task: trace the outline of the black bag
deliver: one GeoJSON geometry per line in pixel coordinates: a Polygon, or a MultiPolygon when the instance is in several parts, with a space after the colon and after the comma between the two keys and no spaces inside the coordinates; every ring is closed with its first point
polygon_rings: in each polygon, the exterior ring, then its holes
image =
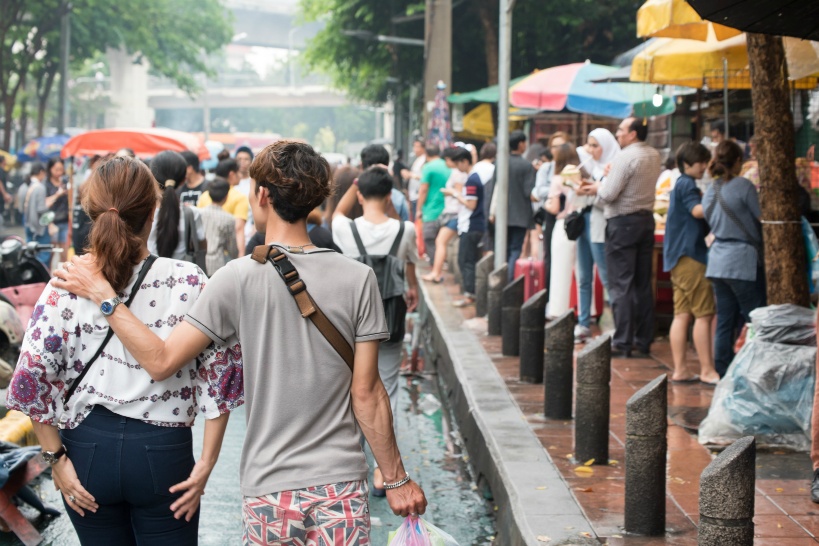
{"type": "Polygon", "coordinates": [[[383,303],[385,315],[390,336],[389,341],[393,342],[402,341],[404,337],[407,307],[404,297],[404,262],[397,257],[398,250],[404,234],[404,223],[400,222],[399,232],[388,254],[384,255],[369,255],[366,251],[354,221],[351,221],[351,230],[360,254],[357,260],[371,267],[375,273],[383,303]]]}
{"type": "Polygon", "coordinates": [[[585,227],[585,214],[591,209],[591,205],[578,211],[573,211],[565,218],[564,225],[567,237],[571,241],[575,241],[583,234],[585,227]]]}
{"type": "Polygon", "coordinates": [[[203,271],[207,273],[207,267],[206,260],[207,250],[202,248],[196,234],[195,222],[194,217],[194,212],[187,206],[183,207],[184,221],[185,245],[185,253],[184,260],[195,264],[203,271]]]}

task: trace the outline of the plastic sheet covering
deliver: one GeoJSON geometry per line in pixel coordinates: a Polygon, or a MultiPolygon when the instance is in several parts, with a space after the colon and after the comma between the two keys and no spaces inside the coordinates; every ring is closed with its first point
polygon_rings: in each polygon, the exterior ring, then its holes
{"type": "Polygon", "coordinates": [[[734,359],[726,375],[717,386],[708,415],[699,427],[699,440],[700,444],[719,445],[729,444],[745,435],[753,435],[761,446],[790,448],[799,451],[809,451],[811,443],[810,438],[811,415],[814,395],[816,348],[804,345],[790,345],[762,341],[757,337],[747,343],[734,359]]]}
{"type": "Polygon", "coordinates": [[[791,304],[784,304],[758,308],[750,313],[753,332],[753,339],[761,341],[793,345],[805,345],[816,346],[815,312],[811,309],[791,304]]]}

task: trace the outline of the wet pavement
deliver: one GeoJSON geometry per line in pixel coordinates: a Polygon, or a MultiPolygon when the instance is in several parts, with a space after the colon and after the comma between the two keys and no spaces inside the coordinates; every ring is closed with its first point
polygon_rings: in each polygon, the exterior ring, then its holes
{"type": "MultiPolygon", "coordinates": [[[[625,453],[625,403],[634,393],[659,375],[671,372],[671,355],[667,340],[659,338],[653,346],[651,359],[613,359],[612,364],[610,431],[610,465],[587,467],[573,457],[574,422],[549,420],[543,416],[543,386],[520,382],[518,358],[501,356],[501,337],[486,335],[486,320],[474,318],[474,307],[461,310],[470,329],[477,335],[531,428],[551,457],[602,543],[610,545],[695,545],[697,540],[699,476],[716,454],[697,442],[696,429],[710,406],[714,389],[700,384],[669,384],[668,393],[669,414],[668,431],[667,501],[666,536],[652,538],[627,536],[624,531],[625,453]]],[[[808,454],[760,450],[757,455],[757,467],[755,523],[755,545],[789,545],[816,544],[819,540],[819,506],[810,501],[809,490],[812,471],[808,454]]],[[[442,303],[457,297],[458,291],[447,275],[446,291],[448,296],[442,303]]],[[[695,353],[690,349],[688,356],[690,370],[698,367],[695,353]]]]}
{"type": "MultiPolygon", "coordinates": [[[[434,373],[421,376],[402,378],[397,422],[398,440],[406,468],[410,475],[424,487],[429,503],[426,519],[451,534],[463,546],[490,546],[495,534],[494,507],[478,493],[477,487],[466,463],[467,457],[461,447],[457,427],[451,422],[447,407],[442,407],[438,379],[434,373]]],[[[244,409],[238,409],[231,417],[220,458],[210,480],[202,505],[200,520],[200,545],[205,546],[220,546],[240,544],[241,530],[241,498],[238,481],[238,470],[242,440],[245,432],[244,409]]],[[[68,518],[63,516],[50,520],[39,518],[33,510],[23,507],[23,513],[32,520],[43,535],[45,546],[75,546],[79,543],[68,518]]],[[[387,535],[401,524],[401,518],[392,514],[385,499],[371,497],[372,545],[379,546],[387,545],[387,535]]],[[[45,477],[36,488],[47,502],[62,507],[62,502],[50,479],[45,477]]],[[[200,421],[194,428],[194,454],[200,453],[203,428],[200,421]]],[[[19,541],[9,533],[0,533],[0,546],[21,545],[19,541]]]]}

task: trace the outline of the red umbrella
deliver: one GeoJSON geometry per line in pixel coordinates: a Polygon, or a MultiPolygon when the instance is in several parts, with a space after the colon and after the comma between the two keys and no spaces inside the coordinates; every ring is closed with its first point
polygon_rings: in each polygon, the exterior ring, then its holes
{"type": "Polygon", "coordinates": [[[197,154],[200,159],[206,159],[210,157],[209,152],[202,141],[197,137],[185,132],[168,129],[148,128],[150,129],[106,129],[90,131],[71,138],[64,146],[61,153],[62,158],[78,156],[106,155],[117,151],[122,148],[131,148],[138,157],[145,158],[153,157],[161,151],[170,150],[179,152],[186,151],[191,151],[197,154]]]}

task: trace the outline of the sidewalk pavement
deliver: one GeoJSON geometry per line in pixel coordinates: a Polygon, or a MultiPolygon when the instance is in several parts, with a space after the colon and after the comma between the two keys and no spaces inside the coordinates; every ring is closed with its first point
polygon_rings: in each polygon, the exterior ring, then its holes
{"type": "MultiPolygon", "coordinates": [[[[499,336],[486,336],[486,320],[474,318],[474,306],[460,310],[467,326],[476,334],[531,428],[550,455],[557,469],[567,483],[601,542],[611,545],[694,545],[697,540],[699,476],[716,454],[697,443],[696,429],[710,407],[714,388],[701,384],[674,384],[669,381],[668,400],[669,405],[666,536],[655,538],[626,536],[624,531],[625,461],[625,408],[627,400],[639,389],[661,374],[671,373],[671,354],[667,339],[658,339],[653,346],[651,359],[613,359],[612,364],[610,437],[610,466],[585,467],[580,473],[575,470],[584,463],[573,459],[573,421],[547,420],[543,414],[543,386],[519,382],[518,358],[501,356],[501,340],[499,336]]],[[[809,457],[805,454],[758,451],[755,515],[755,545],[803,545],[819,543],[819,506],[810,501],[809,490],[812,473],[809,457]]],[[[436,304],[452,301],[458,297],[458,289],[448,274],[445,285],[446,297],[436,299],[436,304]]],[[[689,350],[690,370],[698,369],[696,355],[689,350]]]]}

